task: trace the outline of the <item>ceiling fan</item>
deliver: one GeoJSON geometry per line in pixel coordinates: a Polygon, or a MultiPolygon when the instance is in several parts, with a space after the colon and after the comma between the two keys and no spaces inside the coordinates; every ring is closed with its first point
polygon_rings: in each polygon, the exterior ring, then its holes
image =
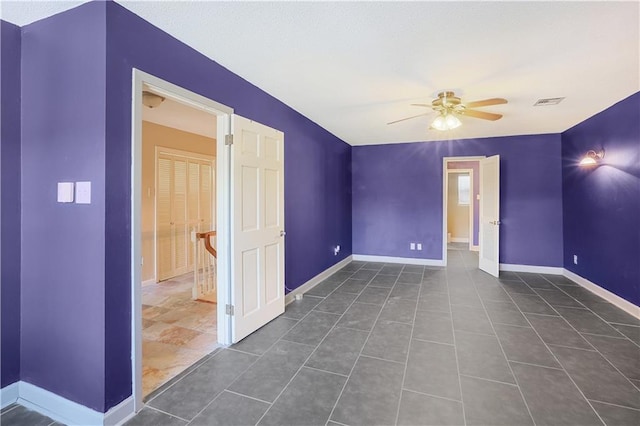
{"type": "MultiPolygon", "coordinates": [[[[493,105],[506,104],[508,100],[501,98],[493,98],[477,101],[463,103],[460,97],[455,96],[454,92],[450,91],[439,92],[437,99],[432,100],[431,104],[410,104],[416,106],[430,108],[437,113],[437,117],[432,123],[430,127],[437,130],[450,130],[460,126],[463,123],[456,117],[459,115],[493,121],[503,118],[501,114],[480,111],[473,109],[493,105]]],[[[392,124],[419,117],[429,115],[431,111],[387,123],[392,124]]]]}

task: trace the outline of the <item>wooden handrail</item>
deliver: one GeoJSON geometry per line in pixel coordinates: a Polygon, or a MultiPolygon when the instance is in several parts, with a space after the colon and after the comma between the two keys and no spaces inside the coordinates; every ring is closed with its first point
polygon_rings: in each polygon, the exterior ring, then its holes
{"type": "Polygon", "coordinates": [[[213,257],[217,259],[217,251],[211,245],[210,241],[210,237],[215,236],[216,236],[217,232],[215,231],[208,231],[210,232],[196,233],[196,238],[200,239],[204,239],[205,245],[206,250],[213,255],[213,257]]]}

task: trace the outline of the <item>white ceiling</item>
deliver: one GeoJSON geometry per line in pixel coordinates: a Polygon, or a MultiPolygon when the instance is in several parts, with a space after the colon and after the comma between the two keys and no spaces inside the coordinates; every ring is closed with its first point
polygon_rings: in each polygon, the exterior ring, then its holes
{"type": "MultiPolygon", "coordinates": [[[[640,2],[264,2],[132,1],[120,0],[120,4],[281,100],[352,145],[526,134],[554,133],[561,132],[630,95],[640,90],[640,2]],[[465,117],[463,126],[447,134],[427,130],[430,120],[423,117],[389,126],[387,122],[423,112],[409,103],[428,102],[442,89],[453,89],[467,101],[499,96],[508,99],[509,104],[483,108],[487,111],[505,114],[496,123],[465,117]],[[548,97],[567,97],[558,106],[532,107],[536,99],[548,97]]],[[[82,2],[31,3],[2,1],[3,19],[22,25],[74,6],[82,2]]]]}
{"type": "MultiPolygon", "coordinates": [[[[207,111],[194,108],[169,98],[166,98],[158,107],[152,108],[142,106],[143,120],[165,126],[211,138],[216,139],[216,131],[217,125],[215,115],[207,111]]],[[[144,90],[151,90],[147,88],[144,90]]]]}

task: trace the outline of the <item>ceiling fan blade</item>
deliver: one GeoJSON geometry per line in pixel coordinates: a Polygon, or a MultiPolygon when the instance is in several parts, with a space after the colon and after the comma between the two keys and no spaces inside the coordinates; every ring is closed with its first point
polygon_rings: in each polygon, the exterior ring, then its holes
{"type": "Polygon", "coordinates": [[[407,120],[423,116],[430,114],[430,112],[426,113],[424,113],[417,115],[397,120],[387,123],[388,125],[393,124],[407,120]]]}
{"type": "Polygon", "coordinates": [[[465,103],[463,104],[468,108],[475,108],[494,105],[505,104],[509,102],[505,99],[501,98],[490,98],[492,99],[487,99],[478,101],[474,101],[465,103]]]}
{"type": "Polygon", "coordinates": [[[431,108],[433,107],[432,104],[409,104],[412,106],[419,106],[431,108]]]}
{"type": "Polygon", "coordinates": [[[499,119],[503,116],[502,114],[498,114],[481,111],[467,109],[464,110],[460,112],[460,114],[465,116],[482,119],[488,120],[495,121],[499,119]]]}

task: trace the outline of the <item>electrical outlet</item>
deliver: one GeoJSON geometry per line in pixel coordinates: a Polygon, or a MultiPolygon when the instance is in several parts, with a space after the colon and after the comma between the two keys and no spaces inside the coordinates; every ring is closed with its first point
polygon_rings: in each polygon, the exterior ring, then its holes
{"type": "Polygon", "coordinates": [[[334,255],[337,256],[340,251],[340,245],[338,245],[334,247],[334,255]]]}
{"type": "Polygon", "coordinates": [[[417,243],[417,250],[422,250],[422,245],[421,243],[417,243]]]}
{"type": "Polygon", "coordinates": [[[410,250],[416,250],[416,244],[414,243],[410,243],[410,250]]]}
{"type": "Polygon", "coordinates": [[[574,254],[573,257],[573,262],[576,266],[578,263],[578,256],[574,254]]]}

